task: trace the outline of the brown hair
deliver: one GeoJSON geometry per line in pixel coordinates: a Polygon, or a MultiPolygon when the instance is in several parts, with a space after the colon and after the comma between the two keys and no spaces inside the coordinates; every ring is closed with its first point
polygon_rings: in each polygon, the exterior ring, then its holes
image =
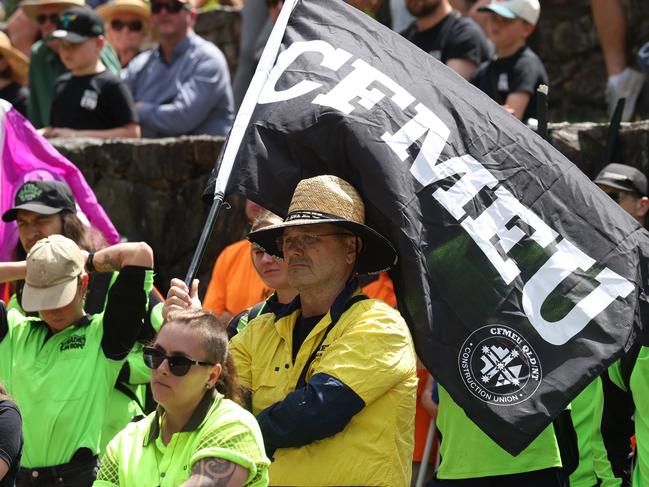
{"type": "Polygon", "coordinates": [[[241,390],[232,357],[228,352],[228,337],[225,328],[218,318],[210,311],[199,309],[188,308],[183,310],[170,313],[167,318],[166,323],[176,323],[193,328],[200,336],[202,346],[206,354],[206,359],[211,362],[222,364],[222,372],[216,384],[216,389],[226,397],[242,405],[243,401],[241,390]]]}
{"type": "Polygon", "coordinates": [[[4,400],[8,400],[12,399],[8,396],[7,392],[2,382],[0,382],[0,401],[4,400]]]}

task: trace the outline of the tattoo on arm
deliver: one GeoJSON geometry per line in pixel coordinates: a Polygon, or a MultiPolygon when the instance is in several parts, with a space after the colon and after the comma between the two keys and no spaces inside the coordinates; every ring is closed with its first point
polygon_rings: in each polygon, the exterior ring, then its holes
{"type": "Polygon", "coordinates": [[[99,265],[95,265],[96,269],[101,272],[106,272],[119,271],[120,269],[115,259],[108,254],[105,254],[101,257],[99,265]]]}
{"type": "Polygon", "coordinates": [[[192,473],[190,477],[181,487],[226,487],[244,484],[247,474],[242,477],[241,473],[247,471],[242,467],[225,459],[217,458],[207,458],[197,462],[192,469],[192,473]],[[237,478],[242,479],[242,482],[237,482],[237,478]]]}

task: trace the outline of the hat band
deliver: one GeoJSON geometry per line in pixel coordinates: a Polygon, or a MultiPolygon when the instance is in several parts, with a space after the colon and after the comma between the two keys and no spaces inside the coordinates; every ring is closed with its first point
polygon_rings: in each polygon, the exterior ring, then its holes
{"type": "Polygon", "coordinates": [[[290,222],[296,220],[329,220],[333,219],[338,220],[346,220],[340,216],[318,211],[312,210],[300,210],[289,213],[284,220],[284,222],[290,222]]]}

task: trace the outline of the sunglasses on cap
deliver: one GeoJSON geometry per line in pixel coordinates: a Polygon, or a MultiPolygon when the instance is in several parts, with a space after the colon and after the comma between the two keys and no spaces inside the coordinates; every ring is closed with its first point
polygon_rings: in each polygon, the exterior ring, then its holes
{"type": "Polygon", "coordinates": [[[42,25],[45,24],[49,19],[50,23],[58,25],[59,19],[59,14],[37,14],[36,19],[37,23],[42,25]]]}
{"type": "Polygon", "coordinates": [[[169,13],[173,14],[179,12],[183,9],[187,8],[188,4],[173,0],[170,2],[151,2],[151,12],[154,14],[159,14],[164,8],[169,13]]]}
{"type": "Polygon", "coordinates": [[[129,21],[123,21],[114,19],[110,23],[111,29],[115,31],[121,31],[125,28],[132,32],[138,32],[142,31],[143,27],[143,22],[139,20],[129,21]]]}
{"type": "Polygon", "coordinates": [[[146,366],[152,369],[158,369],[166,359],[167,360],[169,369],[174,376],[183,376],[187,374],[192,366],[212,366],[216,364],[210,362],[196,361],[182,355],[175,355],[169,356],[164,353],[161,349],[153,347],[143,347],[143,356],[146,366]]]}

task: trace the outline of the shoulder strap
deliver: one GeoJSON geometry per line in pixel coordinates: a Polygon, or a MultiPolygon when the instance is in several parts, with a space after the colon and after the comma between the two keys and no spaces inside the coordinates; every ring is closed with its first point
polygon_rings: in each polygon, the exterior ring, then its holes
{"type": "MultiPolygon", "coordinates": [[[[313,351],[309,357],[302,370],[296,385],[296,389],[306,386],[306,376],[310,367],[318,352],[327,337],[329,333],[337,323],[339,319],[334,319],[328,326],[319,344],[313,351]]],[[[341,316],[355,304],[361,301],[369,299],[365,294],[359,294],[351,298],[346,302],[343,313],[341,313],[341,316]]]]}
{"type": "Polygon", "coordinates": [[[131,389],[122,382],[118,380],[115,384],[115,388],[131,400],[137,404],[141,411],[145,411],[143,406],[138,398],[131,389]]]}

